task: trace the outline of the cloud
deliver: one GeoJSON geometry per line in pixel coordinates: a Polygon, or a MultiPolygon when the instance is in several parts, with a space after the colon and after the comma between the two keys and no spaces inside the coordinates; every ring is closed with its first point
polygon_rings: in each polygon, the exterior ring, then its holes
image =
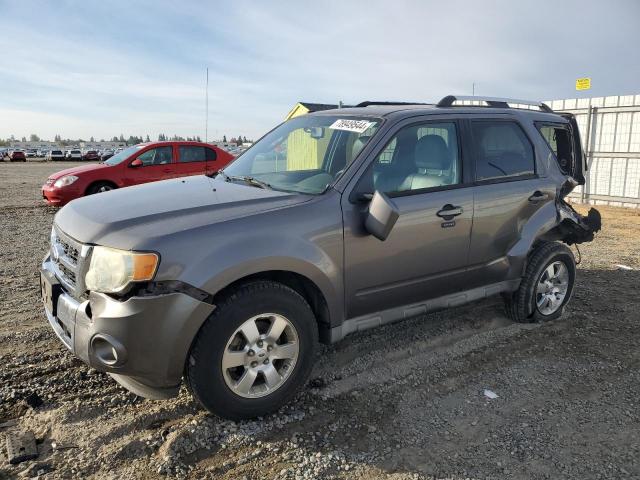
{"type": "Polygon", "coordinates": [[[4,19],[0,46],[5,53],[0,84],[0,138],[15,135],[106,137],[115,135],[172,133],[204,136],[204,95],[205,67],[209,66],[210,130],[214,136],[243,134],[254,138],[278,123],[297,100],[352,103],[364,100],[400,100],[433,101],[449,93],[470,93],[474,82],[478,94],[544,99],[577,96],[572,87],[576,77],[592,76],[594,88],[590,96],[636,93],[640,64],[635,50],[640,34],[634,23],[640,16],[640,3],[634,1],[592,2],[539,0],[535,1],[402,1],[243,2],[52,2],[16,1],[0,3],[0,18],[4,19]]]}

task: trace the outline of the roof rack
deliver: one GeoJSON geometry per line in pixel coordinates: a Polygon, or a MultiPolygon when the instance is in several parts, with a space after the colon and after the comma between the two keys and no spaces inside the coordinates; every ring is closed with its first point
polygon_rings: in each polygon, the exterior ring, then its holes
{"type": "Polygon", "coordinates": [[[356,107],[379,106],[405,105],[432,105],[432,104],[417,102],[406,102],[384,101],[364,101],[354,106],[356,107]]]}
{"type": "Polygon", "coordinates": [[[510,106],[515,104],[532,106],[537,107],[542,111],[550,113],[553,113],[553,110],[543,102],[516,99],[489,97],[471,96],[459,96],[449,95],[442,98],[436,105],[438,107],[452,107],[455,101],[474,101],[485,102],[489,107],[500,108],[515,108],[510,106]]]}

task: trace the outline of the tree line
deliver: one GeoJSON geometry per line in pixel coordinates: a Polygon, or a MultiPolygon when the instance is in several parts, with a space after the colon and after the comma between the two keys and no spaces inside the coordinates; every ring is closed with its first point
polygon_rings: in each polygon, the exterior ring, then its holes
{"type": "MultiPolygon", "coordinates": [[[[92,136],[87,142],[102,142],[107,141],[125,143],[128,145],[134,145],[140,143],[152,141],[147,133],[146,137],[130,135],[127,139],[122,133],[120,136],[114,136],[110,139],[106,140],[103,138],[97,140],[92,136]]],[[[24,142],[34,142],[47,141],[35,134],[31,134],[28,139],[24,136],[19,139],[12,135],[5,139],[0,138],[0,146],[8,146],[13,142],[19,141],[24,142]]],[[[174,134],[172,137],[162,133],[158,135],[157,141],[193,141],[202,142],[201,136],[189,136],[185,137],[174,134]]],[[[57,133],[54,138],[54,142],[64,146],[77,144],[86,142],[83,138],[74,139],[64,138],[57,133]]],[[[225,134],[222,141],[225,143],[235,143],[239,145],[251,142],[247,137],[241,135],[233,137],[228,141],[225,134]]]]}

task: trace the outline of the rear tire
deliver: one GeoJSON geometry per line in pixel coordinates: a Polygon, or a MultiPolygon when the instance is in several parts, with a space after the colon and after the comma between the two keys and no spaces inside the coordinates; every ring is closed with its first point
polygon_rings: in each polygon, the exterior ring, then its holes
{"type": "Polygon", "coordinates": [[[509,318],[516,322],[523,323],[550,321],[560,317],[566,304],[570,300],[575,281],[576,272],[575,259],[572,252],[566,245],[556,242],[549,242],[541,245],[531,253],[525,272],[518,290],[504,296],[506,313],[509,318]]]}
{"type": "Polygon", "coordinates": [[[101,193],[107,191],[113,190],[117,188],[116,186],[109,182],[98,182],[89,186],[86,192],[86,195],[92,195],[97,193],[101,193]]]}
{"type": "Polygon", "coordinates": [[[219,416],[234,420],[252,418],[270,413],[278,409],[291,399],[308,378],[315,359],[315,350],[318,339],[318,331],[315,317],[309,305],[301,295],[285,285],[271,281],[255,281],[235,288],[221,300],[196,337],[192,345],[185,369],[185,379],[191,392],[206,409],[219,416]]]}

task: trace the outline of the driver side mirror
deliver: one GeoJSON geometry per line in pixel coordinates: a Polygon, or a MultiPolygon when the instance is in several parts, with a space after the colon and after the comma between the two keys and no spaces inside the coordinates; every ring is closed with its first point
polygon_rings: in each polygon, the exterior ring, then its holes
{"type": "Polygon", "coordinates": [[[143,162],[139,159],[135,159],[130,163],[129,167],[135,168],[144,166],[143,165],[143,162]]]}
{"type": "Polygon", "coordinates": [[[386,195],[382,192],[376,191],[369,205],[368,212],[365,221],[365,230],[380,240],[383,241],[387,239],[399,216],[399,210],[395,203],[386,195]]]}

